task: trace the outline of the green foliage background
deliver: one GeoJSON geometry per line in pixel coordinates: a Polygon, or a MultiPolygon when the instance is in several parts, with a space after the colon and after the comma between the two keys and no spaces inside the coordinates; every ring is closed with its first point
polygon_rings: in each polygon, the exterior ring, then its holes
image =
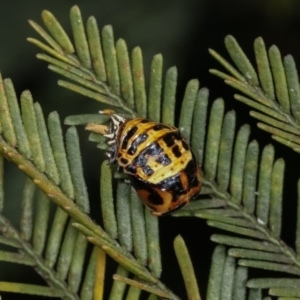
{"type": "MultiPolygon", "coordinates": [[[[227,102],[225,107],[237,109],[237,124],[256,123],[248,117],[248,109],[230,101],[232,91],[223,86],[220,81],[208,74],[208,68],[216,64],[212,59],[208,59],[207,48],[213,48],[222,51],[224,36],[229,33],[233,34],[251,58],[252,52],[246,48],[251,47],[253,39],[261,34],[267,42],[278,45],[282,53],[292,51],[296,61],[298,51],[294,42],[297,38],[293,29],[298,22],[296,12],[297,5],[296,1],[286,1],[284,6],[278,2],[254,2],[239,6],[237,1],[224,1],[222,5],[216,1],[185,1],[173,1],[172,6],[160,1],[142,4],[136,1],[122,3],[112,2],[107,7],[99,5],[98,10],[93,1],[87,1],[79,4],[84,16],[94,15],[100,26],[109,23],[113,24],[115,36],[124,38],[130,49],[137,45],[141,46],[144,56],[145,74],[149,73],[150,62],[154,54],[161,52],[164,56],[164,65],[168,67],[177,64],[179,72],[179,94],[178,99],[182,99],[183,92],[187,81],[195,77],[199,78],[202,86],[210,87],[211,99],[221,95],[227,102]]],[[[18,92],[29,88],[36,99],[42,104],[45,114],[53,110],[58,110],[61,116],[82,112],[90,113],[99,110],[99,105],[92,101],[82,101],[81,97],[73,93],[58,88],[55,83],[56,77],[46,70],[45,66],[34,58],[35,49],[26,43],[24,37],[33,35],[26,23],[27,18],[39,20],[40,13],[45,7],[53,12],[65,28],[69,28],[69,21],[66,17],[69,13],[70,3],[64,2],[47,1],[32,5],[28,0],[13,7],[14,0],[11,5],[1,9],[1,20],[6,25],[1,27],[4,33],[0,33],[3,42],[0,50],[6,52],[7,57],[2,51],[0,61],[1,71],[4,76],[12,78],[18,92]],[[21,44],[9,44],[13,41],[21,44]]],[[[179,233],[184,236],[192,258],[201,268],[194,267],[200,282],[204,282],[208,274],[208,254],[213,248],[213,244],[209,241],[210,229],[204,224],[196,242],[194,228],[199,226],[200,220],[190,220],[166,218],[161,220],[162,248],[162,256],[170,258],[165,264],[177,268],[176,262],[170,253],[173,239],[179,233]],[[200,246],[199,239],[203,241],[200,246]]],[[[99,172],[91,171],[101,159],[99,152],[90,142],[83,146],[83,156],[88,155],[84,163],[90,195],[97,194],[99,172]],[[89,158],[94,155],[95,160],[89,158]]],[[[296,180],[299,176],[299,172],[292,173],[295,169],[288,166],[289,162],[299,157],[279,145],[276,155],[287,158],[287,168],[293,179],[287,183],[291,188],[291,192],[287,191],[287,197],[295,196],[296,180]]],[[[16,179],[19,173],[12,167],[8,172],[14,185],[7,181],[7,195],[12,199],[23,187],[16,179]]],[[[184,297],[183,287],[176,291],[177,286],[182,286],[182,278],[172,278],[172,272],[163,274],[169,286],[174,285],[174,291],[184,297]]],[[[14,203],[10,202],[5,211],[17,222],[19,218],[14,209],[14,203]]],[[[271,141],[268,135],[255,130],[253,135],[260,136],[262,145],[271,141]]],[[[293,237],[289,236],[288,228],[284,228],[285,239],[293,241],[293,237]]],[[[207,285],[203,285],[203,295],[207,285]]],[[[86,137],[82,130],[81,136],[86,137]]]]}

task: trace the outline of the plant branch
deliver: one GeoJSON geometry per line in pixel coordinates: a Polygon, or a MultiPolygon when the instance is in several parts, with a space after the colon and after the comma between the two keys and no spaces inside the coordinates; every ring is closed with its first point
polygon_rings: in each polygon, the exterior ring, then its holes
{"type": "MultiPolygon", "coordinates": [[[[113,239],[98,225],[93,222],[88,215],[83,212],[73,201],[64,194],[60,188],[56,185],[43,173],[38,170],[31,162],[27,160],[14,148],[10,146],[0,136],[0,154],[15,164],[27,175],[31,178],[34,182],[52,201],[66,212],[70,216],[83,227],[85,227],[87,231],[81,230],[80,231],[94,237],[89,239],[95,244],[101,245],[101,248],[109,255],[115,259],[121,264],[123,262],[120,258],[127,258],[127,267],[133,265],[131,271],[135,270],[134,266],[138,265],[140,266],[139,270],[145,277],[151,279],[150,282],[155,282],[158,287],[169,295],[169,299],[178,299],[178,297],[169,290],[143,266],[138,263],[135,258],[118,244],[118,242],[113,239]]],[[[21,240],[20,242],[22,246],[29,254],[33,255],[34,253],[30,245],[21,240]]],[[[37,255],[35,258],[38,263],[42,265],[42,261],[37,255]]],[[[78,298],[69,298],[73,300],[78,298]]]]}
{"type": "Polygon", "coordinates": [[[36,253],[30,244],[22,239],[20,234],[1,213],[0,217],[0,221],[1,231],[5,233],[6,236],[15,240],[19,243],[20,247],[19,248],[26,254],[29,259],[31,259],[37,272],[41,275],[46,282],[53,288],[59,289],[62,296],[68,299],[75,300],[79,300],[79,297],[74,293],[70,292],[66,283],[58,278],[57,277],[53,269],[47,266],[45,262],[41,257],[41,256],[36,253]]]}
{"type": "Polygon", "coordinates": [[[231,196],[227,193],[220,191],[215,183],[214,183],[205,179],[203,181],[203,185],[210,188],[212,190],[211,194],[215,197],[226,200],[229,207],[239,212],[243,218],[252,224],[251,227],[255,229],[264,235],[264,239],[279,248],[281,253],[290,259],[296,267],[300,269],[300,261],[297,259],[295,251],[291,248],[284,242],[280,239],[272,236],[268,228],[260,224],[254,216],[244,211],[242,206],[234,203],[231,196]]]}

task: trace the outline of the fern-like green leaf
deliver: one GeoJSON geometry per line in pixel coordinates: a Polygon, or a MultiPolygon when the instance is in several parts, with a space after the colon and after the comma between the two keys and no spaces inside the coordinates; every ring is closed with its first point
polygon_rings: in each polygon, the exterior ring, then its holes
{"type": "MultiPolygon", "coordinates": [[[[274,160],[274,147],[268,144],[261,153],[260,168],[258,164],[259,152],[257,141],[249,142],[249,126],[242,126],[237,134],[234,144],[230,145],[236,130],[232,113],[228,113],[224,116],[222,100],[216,100],[212,106],[212,111],[208,123],[208,133],[204,154],[204,185],[208,187],[208,191],[203,191],[204,194],[208,193],[214,199],[227,199],[227,203],[216,207],[197,206],[196,203],[172,214],[176,216],[195,216],[208,220],[208,225],[236,234],[244,236],[243,238],[228,235],[213,235],[212,240],[218,243],[232,247],[229,251],[229,255],[239,258],[236,263],[241,271],[246,267],[265,269],[299,275],[299,264],[298,257],[294,251],[280,239],[282,222],[282,201],[283,183],[285,163],[282,159],[274,160]],[[221,142],[226,140],[229,144],[221,142]]],[[[245,285],[241,291],[237,282],[236,291],[232,293],[232,299],[245,299],[245,285]]],[[[211,278],[218,278],[211,269],[211,278]]],[[[251,292],[260,295],[261,291],[251,292]]],[[[215,268],[221,272],[220,266],[215,268]]],[[[296,235],[298,242],[298,229],[296,235]]]]}
{"type": "Polygon", "coordinates": [[[185,283],[187,294],[189,299],[201,300],[201,299],[197,282],[191,260],[185,243],[181,236],[177,236],[174,241],[174,245],[175,251],[179,264],[185,283]]]}
{"type": "Polygon", "coordinates": [[[250,115],[259,121],[258,127],[272,134],[272,138],[298,152],[300,151],[300,129],[299,125],[300,119],[299,111],[300,105],[300,93],[298,73],[294,59],[291,55],[287,55],[282,59],[279,49],[275,46],[271,46],[267,52],[263,39],[259,37],[254,42],[254,49],[257,69],[257,73],[248,59],[246,55],[232,36],[227,36],[225,39],[226,48],[239,71],[235,69],[227,61],[214,51],[210,49],[210,54],[223,65],[231,75],[228,75],[213,69],[210,72],[224,79],[225,83],[233,87],[248,96],[235,95],[235,99],[244,103],[261,112],[250,111],[250,115]]]}

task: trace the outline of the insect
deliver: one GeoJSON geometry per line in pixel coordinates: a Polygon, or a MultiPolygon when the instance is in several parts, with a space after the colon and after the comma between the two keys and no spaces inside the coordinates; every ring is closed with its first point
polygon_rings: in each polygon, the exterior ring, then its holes
{"type": "Polygon", "coordinates": [[[200,168],[195,158],[188,145],[177,128],[160,123],[139,118],[133,119],[126,119],[116,114],[111,114],[110,124],[105,136],[108,140],[109,148],[107,154],[110,163],[117,162],[119,167],[123,169],[129,176],[131,183],[136,190],[138,195],[145,205],[151,209],[153,215],[160,216],[167,214],[184,206],[199,194],[202,185],[200,168]]]}

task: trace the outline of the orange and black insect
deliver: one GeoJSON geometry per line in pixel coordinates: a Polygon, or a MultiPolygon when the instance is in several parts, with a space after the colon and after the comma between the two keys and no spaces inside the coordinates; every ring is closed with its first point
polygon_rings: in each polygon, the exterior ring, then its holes
{"type": "Polygon", "coordinates": [[[129,175],[131,182],[144,204],[151,209],[153,215],[159,216],[164,215],[178,209],[187,204],[200,193],[201,185],[201,174],[199,166],[190,148],[182,136],[179,130],[175,127],[139,118],[133,119],[126,119],[116,114],[112,114],[108,132],[104,135],[108,140],[109,148],[107,152],[110,163],[117,162],[120,167],[129,175]]]}

